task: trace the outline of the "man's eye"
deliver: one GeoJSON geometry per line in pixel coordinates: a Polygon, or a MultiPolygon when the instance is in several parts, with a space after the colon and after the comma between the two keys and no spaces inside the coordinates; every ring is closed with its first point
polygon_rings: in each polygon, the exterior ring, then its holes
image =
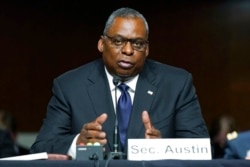
{"type": "Polygon", "coordinates": [[[144,45],[144,42],[140,40],[135,40],[134,42],[133,40],[133,45],[139,47],[144,45]]]}
{"type": "Polygon", "coordinates": [[[122,45],[124,42],[124,40],[119,38],[114,38],[113,41],[114,44],[118,45],[122,45]]]}

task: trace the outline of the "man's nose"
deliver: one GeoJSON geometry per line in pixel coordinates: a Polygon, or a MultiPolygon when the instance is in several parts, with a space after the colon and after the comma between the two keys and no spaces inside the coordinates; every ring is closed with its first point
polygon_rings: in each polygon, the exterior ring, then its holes
{"type": "Polygon", "coordinates": [[[126,41],[123,47],[122,48],[122,52],[127,54],[128,55],[133,55],[134,51],[134,49],[130,41],[126,41]]]}

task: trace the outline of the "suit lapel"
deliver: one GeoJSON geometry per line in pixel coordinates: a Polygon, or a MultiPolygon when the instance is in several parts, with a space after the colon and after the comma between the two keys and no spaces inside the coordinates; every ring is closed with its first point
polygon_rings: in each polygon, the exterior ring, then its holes
{"type": "Polygon", "coordinates": [[[155,95],[157,90],[156,86],[153,85],[154,77],[155,77],[146,67],[143,72],[140,76],[137,83],[135,95],[134,97],[133,108],[130,118],[130,121],[128,129],[128,135],[127,133],[128,138],[143,138],[145,133],[144,126],[142,122],[142,112],[145,110],[149,112],[150,114],[150,108],[155,95]]]}
{"type": "MultiPolygon", "coordinates": [[[[103,131],[107,132],[106,133],[106,136],[113,136],[114,131],[113,131],[115,124],[115,113],[112,101],[110,90],[103,65],[98,65],[90,76],[89,79],[92,83],[88,88],[88,94],[90,98],[93,105],[94,111],[95,111],[97,116],[101,115],[103,113],[107,113],[108,117],[106,121],[103,125],[103,131]]],[[[110,148],[114,147],[113,146],[113,138],[111,137],[112,138],[108,138],[108,143],[110,148]]]]}

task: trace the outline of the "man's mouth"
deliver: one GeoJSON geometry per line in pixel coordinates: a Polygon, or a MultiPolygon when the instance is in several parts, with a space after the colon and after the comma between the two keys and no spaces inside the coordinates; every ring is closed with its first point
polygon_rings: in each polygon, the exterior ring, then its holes
{"type": "Polygon", "coordinates": [[[118,64],[120,67],[126,69],[134,67],[133,66],[133,64],[127,61],[119,61],[118,64]]]}

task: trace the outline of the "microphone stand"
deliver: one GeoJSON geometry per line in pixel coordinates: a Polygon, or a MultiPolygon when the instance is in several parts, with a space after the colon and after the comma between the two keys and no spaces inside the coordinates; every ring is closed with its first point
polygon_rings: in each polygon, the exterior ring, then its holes
{"type": "Polygon", "coordinates": [[[116,76],[115,75],[113,79],[113,83],[115,86],[115,94],[116,110],[116,114],[115,112],[116,117],[115,121],[114,138],[114,149],[113,147],[114,151],[109,153],[108,154],[108,159],[126,159],[126,154],[122,152],[118,151],[119,142],[118,139],[119,138],[118,135],[119,135],[118,132],[118,127],[117,110],[117,88],[118,84],[120,81],[121,80],[120,77],[116,76]]]}

